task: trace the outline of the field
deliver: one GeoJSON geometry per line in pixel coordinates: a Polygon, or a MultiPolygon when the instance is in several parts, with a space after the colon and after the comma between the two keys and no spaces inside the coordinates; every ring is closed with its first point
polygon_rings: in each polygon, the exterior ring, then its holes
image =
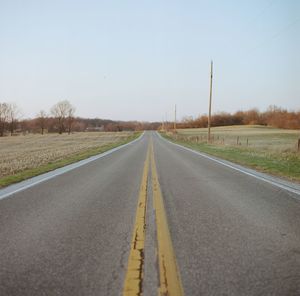
{"type": "Polygon", "coordinates": [[[211,129],[212,139],[210,144],[207,144],[207,129],[182,129],[177,131],[177,134],[167,133],[165,136],[172,140],[197,150],[201,151],[244,165],[254,168],[258,170],[280,176],[295,181],[300,181],[300,153],[298,150],[298,140],[300,137],[300,130],[289,130],[279,129],[261,126],[228,126],[226,127],[216,127],[211,129]]]}
{"type": "Polygon", "coordinates": [[[139,133],[127,132],[116,132],[112,133],[96,132],[85,132],[81,133],[76,133],[69,135],[65,134],[61,135],[57,134],[14,136],[0,138],[0,187],[46,172],[65,165],[105,151],[112,148],[125,143],[137,137],[139,133]]]}

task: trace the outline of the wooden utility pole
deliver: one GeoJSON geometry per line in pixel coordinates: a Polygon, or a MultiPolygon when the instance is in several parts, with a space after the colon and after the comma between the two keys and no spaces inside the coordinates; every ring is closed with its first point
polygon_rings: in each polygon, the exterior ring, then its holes
{"type": "Polygon", "coordinates": [[[174,116],[174,132],[176,132],[176,112],[177,112],[176,108],[176,104],[175,103],[174,116]]]}
{"type": "Polygon", "coordinates": [[[212,90],[213,74],[213,61],[211,61],[211,65],[210,82],[210,91],[209,102],[209,106],[208,123],[208,142],[212,141],[211,140],[211,130],[210,132],[211,124],[211,112],[212,96],[212,90]]]}

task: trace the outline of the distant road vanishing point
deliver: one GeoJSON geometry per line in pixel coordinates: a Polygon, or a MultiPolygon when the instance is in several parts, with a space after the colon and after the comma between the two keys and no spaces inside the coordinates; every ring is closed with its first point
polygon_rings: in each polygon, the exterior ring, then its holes
{"type": "Polygon", "coordinates": [[[79,166],[45,176],[40,176],[38,181],[29,181],[0,190],[0,295],[171,295],[300,295],[300,188],[297,184],[292,188],[250,174],[245,171],[193,152],[167,141],[154,132],[145,132],[140,139],[79,166]]]}

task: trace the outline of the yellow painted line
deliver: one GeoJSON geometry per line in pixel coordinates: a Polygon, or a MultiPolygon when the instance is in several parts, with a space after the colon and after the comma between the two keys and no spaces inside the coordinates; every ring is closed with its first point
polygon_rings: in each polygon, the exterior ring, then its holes
{"type": "Polygon", "coordinates": [[[148,147],[147,156],[145,162],[143,172],[142,181],[140,187],[138,204],[137,208],[133,234],[131,243],[131,247],[128,262],[127,272],[125,278],[123,292],[123,296],[133,296],[142,295],[142,286],[144,273],[143,269],[144,261],[145,230],[146,222],[146,213],[147,191],[148,173],[149,169],[150,155],[150,151],[148,147]]]}
{"type": "Polygon", "coordinates": [[[157,235],[158,247],[159,276],[159,281],[158,296],[180,296],[184,295],[183,288],[181,282],[179,271],[177,265],[175,255],[172,244],[171,237],[169,230],[161,191],[158,179],[158,176],[154,157],[153,144],[151,141],[151,161],[152,181],[153,195],[154,205],[156,216],[157,235]]]}

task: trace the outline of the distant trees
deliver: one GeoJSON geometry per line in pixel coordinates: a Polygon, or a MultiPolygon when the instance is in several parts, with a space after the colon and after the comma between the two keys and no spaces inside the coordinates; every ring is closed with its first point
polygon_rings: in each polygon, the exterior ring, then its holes
{"type": "Polygon", "coordinates": [[[47,113],[43,110],[41,110],[37,115],[36,121],[38,126],[40,130],[42,135],[43,135],[45,130],[47,127],[47,113]]]}
{"type": "Polygon", "coordinates": [[[9,116],[9,105],[6,103],[1,103],[0,101],[0,136],[3,137],[7,124],[9,116]]]}
{"type": "Polygon", "coordinates": [[[67,126],[68,134],[70,134],[73,127],[73,126],[75,119],[75,111],[76,111],[75,107],[70,104],[69,103],[69,107],[67,111],[67,126]]]}
{"type": "Polygon", "coordinates": [[[74,121],[75,107],[71,105],[70,101],[65,100],[59,102],[52,107],[51,112],[53,116],[57,121],[58,130],[59,134],[61,134],[67,130],[69,134],[71,133],[71,129],[74,121]]]}
{"type": "MultiPolygon", "coordinates": [[[[244,125],[263,125],[275,127],[279,128],[292,129],[300,129],[300,112],[290,111],[280,108],[276,106],[270,106],[265,112],[261,112],[257,109],[252,109],[245,111],[238,111],[232,114],[223,112],[217,113],[213,115],[211,120],[212,126],[244,125]]],[[[202,115],[195,119],[188,117],[184,118],[182,122],[178,123],[178,127],[185,128],[203,128],[207,127],[207,115],[202,115]]]]}
{"type": "Polygon", "coordinates": [[[20,110],[16,104],[12,103],[1,103],[0,101],[0,136],[3,137],[6,130],[8,130],[12,136],[14,132],[16,128],[18,120],[20,116],[20,110]]]}
{"type": "MultiPolygon", "coordinates": [[[[117,121],[97,118],[85,118],[75,117],[76,108],[67,100],[57,102],[51,109],[49,113],[43,110],[37,113],[35,119],[26,119],[20,120],[21,116],[21,111],[16,104],[4,102],[0,102],[0,137],[10,134],[10,135],[24,133],[41,133],[42,135],[46,132],[57,132],[61,134],[65,132],[69,134],[74,131],[78,132],[87,131],[92,131],[96,132],[103,131],[111,132],[116,131],[130,131],[155,130],[163,127],[160,122],[117,121]]],[[[266,111],[261,112],[257,109],[253,109],[232,113],[220,112],[212,115],[211,126],[242,125],[263,125],[288,129],[300,129],[300,111],[288,111],[279,107],[272,105],[266,111]]],[[[177,128],[207,128],[207,115],[203,115],[196,118],[189,117],[185,117],[182,121],[177,123],[177,128]]],[[[170,121],[164,124],[164,129],[172,129],[173,125],[170,121]]]]}
{"type": "Polygon", "coordinates": [[[27,119],[20,122],[19,121],[21,115],[21,111],[17,105],[13,103],[0,102],[0,136],[2,137],[9,132],[12,136],[16,130],[24,132],[34,132],[38,130],[42,135],[49,128],[53,131],[57,131],[61,134],[66,131],[70,134],[72,130],[75,123],[75,108],[69,101],[65,100],[59,102],[52,107],[50,112],[51,112],[52,117],[48,117],[46,111],[42,110],[37,114],[35,119],[27,119]]]}
{"type": "Polygon", "coordinates": [[[11,135],[13,135],[15,128],[16,130],[16,125],[20,115],[20,110],[18,106],[14,103],[10,103],[12,104],[9,104],[8,113],[9,122],[10,130],[11,135]]]}
{"type": "Polygon", "coordinates": [[[291,129],[296,129],[300,128],[300,112],[289,112],[286,110],[281,108],[274,105],[271,105],[267,110],[267,111],[262,114],[263,121],[268,123],[268,125],[269,125],[282,128],[291,129]]]}

